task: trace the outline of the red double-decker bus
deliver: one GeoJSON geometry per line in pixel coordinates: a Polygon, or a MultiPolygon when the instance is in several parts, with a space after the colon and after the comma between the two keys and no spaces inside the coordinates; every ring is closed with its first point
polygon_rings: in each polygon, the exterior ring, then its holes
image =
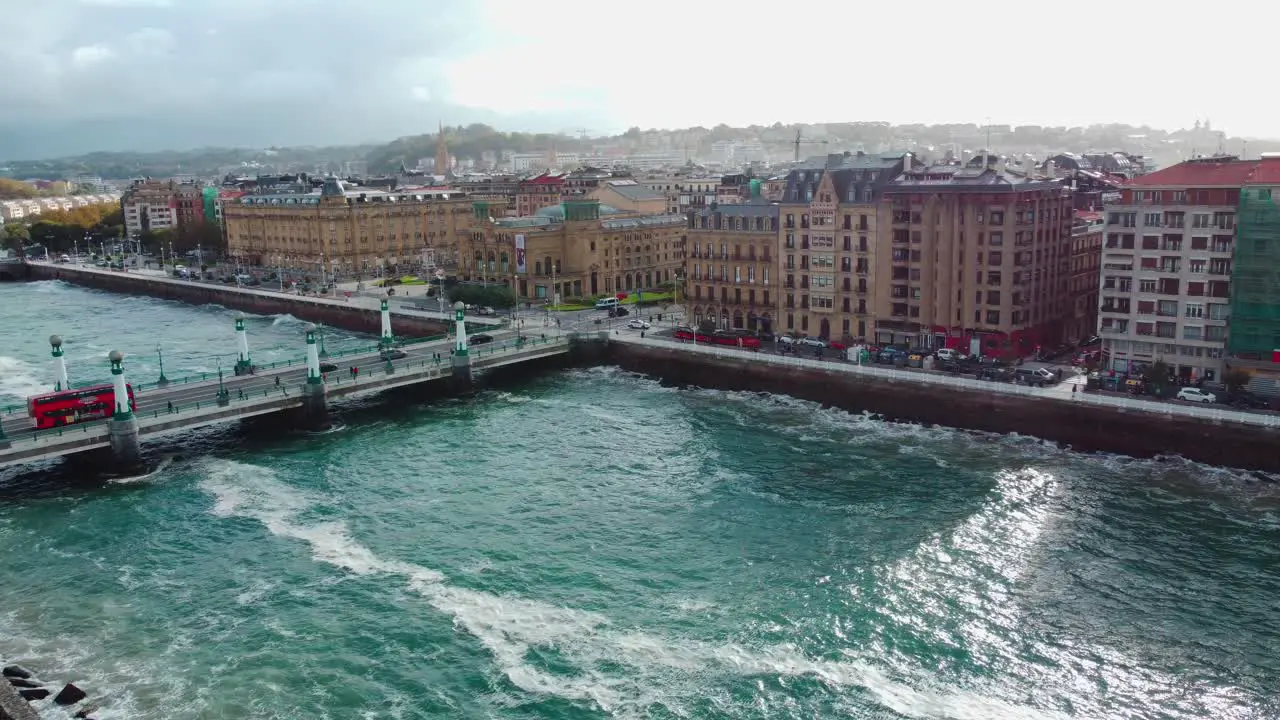
{"type": "MultiPolygon", "coordinates": [[[[73,424],[80,422],[108,418],[113,414],[115,401],[114,388],[111,384],[54,392],[28,398],[29,415],[34,421],[36,429],[44,429],[73,424]]],[[[135,397],[131,385],[126,385],[130,408],[136,409],[135,397]]]]}

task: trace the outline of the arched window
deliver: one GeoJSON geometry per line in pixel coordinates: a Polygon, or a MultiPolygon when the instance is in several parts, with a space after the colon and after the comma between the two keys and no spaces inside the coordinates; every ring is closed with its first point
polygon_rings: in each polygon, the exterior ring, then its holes
{"type": "Polygon", "coordinates": [[[535,275],[543,275],[542,268],[542,261],[535,261],[535,275]]]}
{"type": "Polygon", "coordinates": [[[501,272],[505,274],[509,272],[509,259],[507,253],[503,252],[500,256],[500,268],[501,272]]]}
{"type": "Polygon", "coordinates": [[[552,270],[553,266],[552,264],[552,260],[550,256],[546,256],[544,259],[544,267],[549,275],[552,270]]]}

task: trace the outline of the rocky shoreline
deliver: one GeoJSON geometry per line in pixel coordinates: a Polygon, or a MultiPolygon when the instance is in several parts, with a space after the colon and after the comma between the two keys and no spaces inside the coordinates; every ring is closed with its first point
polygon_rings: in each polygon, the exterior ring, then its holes
{"type": "MultiPolygon", "coordinates": [[[[55,696],[50,688],[58,685],[49,685],[37,678],[33,672],[21,665],[11,664],[0,670],[4,682],[0,682],[0,720],[39,720],[38,709],[50,704],[71,709],[86,700],[87,694],[73,683],[65,683],[55,696]]],[[[99,708],[91,703],[84,703],[73,711],[72,717],[84,720],[94,720],[94,713],[99,708]]]]}

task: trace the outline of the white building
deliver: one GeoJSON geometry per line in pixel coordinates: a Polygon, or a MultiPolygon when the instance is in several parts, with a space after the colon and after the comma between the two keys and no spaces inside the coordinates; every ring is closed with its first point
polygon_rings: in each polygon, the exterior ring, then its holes
{"type": "Polygon", "coordinates": [[[178,222],[177,208],[168,204],[154,203],[144,200],[123,204],[126,234],[131,237],[135,237],[147,229],[153,230],[176,229],[178,222]]]}
{"type": "Polygon", "coordinates": [[[1138,374],[1155,362],[1163,362],[1182,378],[1221,382],[1227,329],[1237,207],[1241,188],[1253,172],[1257,161],[1240,161],[1233,158],[1195,159],[1134,179],[1124,186],[1119,201],[1105,206],[1107,224],[1102,260],[1099,325],[1108,370],[1138,374]]]}

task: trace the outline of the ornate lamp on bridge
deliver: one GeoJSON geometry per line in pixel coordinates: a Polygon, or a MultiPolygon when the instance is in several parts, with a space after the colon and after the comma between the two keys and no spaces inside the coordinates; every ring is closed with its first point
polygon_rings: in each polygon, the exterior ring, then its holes
{"type": "Polygon", "coordinates": [[[224,406],[228,405],[230,401],[229,392],[225,386],[223,380],[223,371],[221,367],[221,360],[219,357],[218,362],[218,377],[219,385],[217,393],[217,404],[220,406],[224,406]]]}
{"type": "Polygon", "coordinates": [[[237,334],[239,348],[238,353],[237,360],[234,367],[234,374],[237,376],[248,374],[252,371],[252,364],[249,351],[245,326],[245,316],[241,313],[236,316],[235,321],[235,330],[237,334]]]}
{"type": "Polygon", "coordinates": [[[49,341],[52,349],[51,352],[54,362],[55,378],[55,391],[61,391],[70,389],[62,346],[63,341],[61,337],[55,334],[50,336],[49,341]]]}
{"type": "Polygon", "coordinates": [[[157,342],[156,349],[159,366],[159,378],[156,383],[157,387],[164,387],[168,385],[169,381],[166,376],[164,371],[161,345],[157,342]]]}

